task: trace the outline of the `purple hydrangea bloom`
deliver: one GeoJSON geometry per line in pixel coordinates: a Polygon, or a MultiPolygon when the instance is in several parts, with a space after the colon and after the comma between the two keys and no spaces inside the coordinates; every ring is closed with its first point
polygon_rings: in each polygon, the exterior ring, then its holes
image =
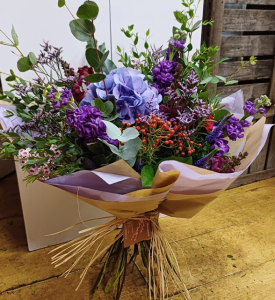
{"type": "Polygon", "coordinates": [[[227,121],[229,123],[224,126],[223,130],[227,130],[226,131],[230,140],[235,141],[236,141],[237,138],[243,138],[244,136],[243,132],[244,132],[243,126],[239,123],[239,119],[233,116],[227,121]]]}
{"type": "Polygon", "coordinates": [[[212,149],[220,148],[219,149],[219,151],[215,154],[218,156],[222,156],[227,153],[229,152],[230,148],[228,145],[228,141],[223,139],[216,139],[213,145],[212,144],[212,149]]]}
{"type": "MultiPolygon", "coordinates": [[[[104,100],[107,100],[106,92],[105,87],[103,81],[102,81],[98,83],[92,83],[87,86],[87,91],[84,96],[83,100],[80,102],[80,106],[89,105],[91,105],[91,101],[97,98],[104,100]]],[[[109,99],[112,100],[114,96],[113,94],[113,90],[115,86],[115,82],[114,81],[113,76],[117,70],[113,70],[106,76],[105,81],[106,86],[108,93],[109,99]]]]}
{"type": "Polygon", "coordinates": [[[71,128],[75,129],[79,136],[84,138],[90,142],[97,142],[98,138],[102,139],[117,146],[118,142],[110,139],[106,132],[106,125],[101,121],[105,119],[101,117],[101,113],[96,107],[88,106],[84,106],[79,108],[71,110],[66,111],[67,122],[71,128]]]}
{"type": "Polygon", "coordinates": [[[243,109],[248,112],[248,114],[252,115],[253,116],[255,115],[257,110],[256,109],[256,104],[250,101],[246,101],[244,106],[243,109]]]}
{"type": "Polygon", "coordinates": [[[133,124],[138,113],[139,113],[142,118],[145,114],[149,114],[153,110],[159,110],[159,104],[162,100],[162,96],[158,94],[157,90],[153,87],[149,86],[147,81],[144,81],[144,75],[140,71],[129,68],[121,68],[116,70],[116,72],[113,77],[114,78],[115,86],[113,90],[113,94],[116,99],[117,111],[119,115],[120,120],[124,121],[124,122],[133,124]]]}
{"type": "MultiPolygon", "coordinates": [[[[116,97],[116,105],[120,120],[133,124],[138,113],[142,116],[151,112],[151,110],[158,110],[162,97],[158,92],[156,88],[149,86],[147,81],[144,81],[144,75],[138,70],[123,67],[111,71],[109,75],[107,75],[105,81],[110,99],[116,97]]],[[[103,81],[95,84],[90,84],[83,100],[81,101],[80,106],[91,105],[91,101],[97,98],[104,100],[106,100],[106,94],[103,81]]]]}

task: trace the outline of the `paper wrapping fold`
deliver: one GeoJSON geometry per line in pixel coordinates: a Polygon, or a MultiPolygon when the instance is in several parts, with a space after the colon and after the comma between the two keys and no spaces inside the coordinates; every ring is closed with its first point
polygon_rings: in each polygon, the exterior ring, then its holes
{"type": "MultiPolygon", "coordinates": [[[[80,181],[76,179],[80,172],[67,176],[58,177],[45,182],[73,193],[80,199],[90,204],[110,213],[119,218],[126,219],[136,215],[155,210],[172,217],[187,218],[191,218],[217,197],[224,190],[238,178],[251,164],[264,146],[266,140],[270,129],[272,125],[265,125],[265,117],[254,124],[239,143],[244,145],[243,150],[249,153],[246,159],[242,161],[242,164],[235,173],[224,173],[222,174],[188,165],[175,161],[166,161],[160,164],[151,189],[142,189],[134,190],[140,180],[140,176],[122,160],[115,163],[96,170],[94,172],[98,177],[98,172],[101,172],[100,177],[88,182],[83,181],[79,186],[80,181]],[[97,190],[98,184],[98,180],[104,181],[106,185],[99,191],[97,190]],[[124,194],[122,187],[124,182],[131,192],[124,194]],[[116,174],[116,181],[108,182],[110,174],[116,174]],[[106,192],[106,190],[110,190],[110,185],[115,193],[106,192]],[[131,180],[135,180],[135,183],[130,186],[131,180]],[[71,176],[76,177],[71,181],[71,176]],[[71,185],[65,185],[69,181],[71,185]]],[[[87,174],[94,171],[80,171],[87,174]]]]}

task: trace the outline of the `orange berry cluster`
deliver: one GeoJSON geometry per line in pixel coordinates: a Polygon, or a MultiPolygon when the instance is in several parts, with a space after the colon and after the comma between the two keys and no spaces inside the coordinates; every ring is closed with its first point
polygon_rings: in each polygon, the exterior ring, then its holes
{"type": "MultiPolygon", "coordinates": [[[[181,156],[190,155],[196,151],[195,146],[200,147],[203,145],[197,144],[189,138],[193,132],[186,126],[182,126],[176,121],[172,122],[168,121],[165,121],[160,117],[154,114],[141,118],[139,114],[135,120],[136,126],[132,126],[139,131],[143,146],[143,151],[148,151],[153,153],[161,147],[168,149],[174,149],[174,155],[181,156]]],[[[129,123],[122,122],[122,125],[129,127],[129,123]]]]}

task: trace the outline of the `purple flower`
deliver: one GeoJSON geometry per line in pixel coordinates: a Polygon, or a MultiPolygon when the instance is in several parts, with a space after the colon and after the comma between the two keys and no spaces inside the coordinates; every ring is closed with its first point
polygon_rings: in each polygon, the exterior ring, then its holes
{"type": "Polygon", "coordinates": [[[178,63],[173,61],[171,62],[168,60],[164,60],[159,63],[159,65],[152,70],[152,76],[153,74],[155,81],[154,86],[163,96],[165,93],[167,88],[171,85],[176,68],[178,64],[178,63]]]}
{"type": "Polygon", "coordinates": [[[242,126],[239,122],[239,119],[233,116],[227,121],[229,123],[224,126],[223,130],[227,130],[226,131],[230,140],[235,141],[236,141],[237,138],[243,138],[244,136],[243,131],[244,133],[244,130],[242,126]]]}
{"type": "Polygon", "coordinates": [[[198,160],[194,163],[194,167],[195,166],[202,168],[206,168],[208,162],[211,158],[213,156],[212,152],[208,154],[202,158],[198,160]]]}
{"type": "Polygon", "coordinates": [[[224,165],[225,161],[225,159],[220,156],[214,156],[211,161],[210,169],[215,172],[216,172],[220,173],[224,165]]]}
{"type": "Polygon", "coordinates": [[[225,120],[225,118],[219,122],[215,127],[211,133],[205,138],[206,141],[211,144],[211,143],[215,142],[216,139],[222,137],[222,130],[224,126],[225,120]]]}
{"type": "MultiPolygon", "coordinates": [[[[80,106],[87,105],[91,105],[91,101],[97,98],[104,100],[107,100],[106,92],[105,87],[103,81],[102,81],[98,83],[92,83],[88,85],[87,90],[83,99],[80,103],[80,106]]],[[[113,90],[115,86],[115,81],[114,83],[113,75],[115,74],[115,70],[114,69],[111,73],[106,76],[105,81],[106,86],[108,94],[110,100],[112,100],[114,96],[113,94],[113,90]]]]}
{"type": "Polygon", "coordinates": [[[176,48],[177,51],[182,52],[183,52],[184,48],[185,48],[184,43],[185,45],[185,41],[181,40],[177,41],[174,41],[169,43],[170,47],[172,46],[172,47],[176,48]]]}
{"type": "MultiPolygon", "coordinates": [[[[111,71],[110,74],[106,76],[105,82],[107,87],[109,98],[111,99],[115,97],[116,101],[117,111],[121,120],[133,124],[138,113],[142,116],[151,112],[151,110],[159,109],[158,104],[162,101],[162,96],[158,94],[157,89],[149,86],[147,81],[144,81],[144,75],[140,71],[129,68],[122,67],[111,71]]],[[[80,106],[89,105],[93,99],[98,98],[106,101],[106,94],[103,81],[95,84],[90,84],[83,100],[81,101],[80,106]]]]}
{"type": "Polygon", "coordinates": [[[243,108],[246,112],[247,110],[247,113],[253,116],[255,115],[257,110],[256,110],[255,106],[256,108],[256,104],[254,104],[254,103],[250,101],[246,101],[244,106],[243,108]]]}
{"type": "Polygon", "coordinates": [[[266,114],[266,109],[264,107],[260,107],[259,110],[259,111],[263,116],[267,116],[266,115],[265,112],[266,114]]]}
{"type": "Polygon", "coordinates": [[[105,119],[101,117],[101,113],[96,107],[88,106],[84,106],[79,108],[71,110],[66,111],[67,122],[71,128],[75,129],[79,136],[84,138],[90,142],[97,142],[98,138],[105,140],[110,143],[118,145],[118,141],[114,141],[109,138],[106,132],[106,125],[101,121],[105,119]]]}
{"type": "Polygon", "coordinates": [[[223,139],[216,139],[213,145],[212,144],[212,149],[220,148],[219,149],[219,151],[215,154],[218,156],[222,156],[227,153],[229,152],[230,148],[228,145],[228,141],[223,139]]]}
{"type": "Polygon", "coordinates": [[[140,71],[129,68],[121,68],[116,70],[116,72],[113,77],[114,78],[115,86],[113,90],[113,94],[116,99],[117,111],[119,115],[120,120],[133,124],[138,113],[139,113],[142,118],[145,114],[149,114],[153,110],[158,110],[159,108],[158,104],[162,101],[162,96],[158,94],[156,89],[148,85],[147,81],[144,81],[144,75],[142,75],[140,71]]]}
{"type": "Polygon", "coordinates": [[[57,90],[55,86],[53,85],[52,84],[52,89],[50,93],[47,94],[47,98],[52,101],[55,99],[57,92],[57,90]]]}
{"type": "Polygon", "coordinates": [[[241,120],[240,122],[243,128],[244,127],[250,127],[251,125],[251,123],[246,120],[241,120]]]}
{"type": "Polygon", "coordinates": [[[64,90],[61,95],[60,97],[62,101],[61,100],[61,105],[65,106],[66,105],[70,102],[73,96],[71,90],[64,90]]]}

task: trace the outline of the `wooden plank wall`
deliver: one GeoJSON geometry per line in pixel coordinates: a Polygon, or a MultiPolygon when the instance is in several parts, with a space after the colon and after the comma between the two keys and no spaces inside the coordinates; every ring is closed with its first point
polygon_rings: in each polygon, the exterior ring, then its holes
{"type": "MultiPolygon", "coordinates": [[[[243,89],[245,100],[254,99],[264,94],[269,96],[272,101],[273,105],[267,112],[267,124],[275,124],[275,33],[275,0],[204,0],[204,12],[203,16],[204,20],[213,19],[215,22],[213,27],[204,27],[202,33],[202,41],[209,45],[218,45],[219,51],[214,60],[214,62],[218,60],[223,56],[231,59],[219,65],[214,70],[214,74],[223,76],[229,78],[240,66],[240,58],[243,57],[246,62],[252,54],[257,57],[258,61],[256,65],[238,73],[234,79],[239,80],[238,84],[227,87],[218,86],[216,90],[223,97],[227,96],[241,89],[243,89]]],[[[232,187],[234,187],[270,177],[275,176],[275,128],[273,128],[266,144],[259,156],[251,166],[247,172],[236,181],[232,187]]],[[[255,116],[255,121],[260,117],[261,116],[255,116]]]]}

